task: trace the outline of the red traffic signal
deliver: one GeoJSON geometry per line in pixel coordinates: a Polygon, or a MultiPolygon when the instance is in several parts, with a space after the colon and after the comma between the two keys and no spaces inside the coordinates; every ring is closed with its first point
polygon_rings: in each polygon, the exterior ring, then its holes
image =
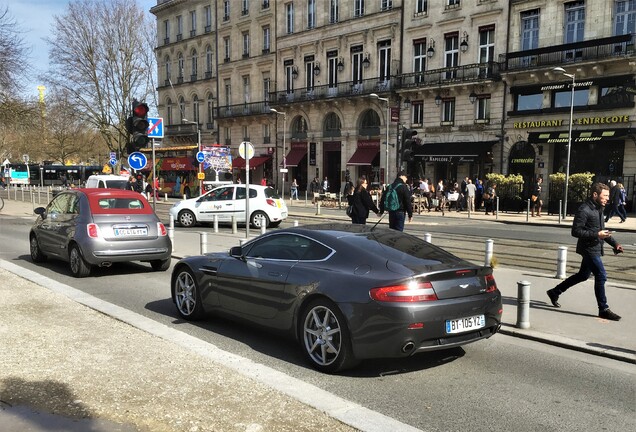
{"type": "Polygon", "coordinates": [[[133,105],[133,112],[134,116],[139,117],[146,117],[149,111],[148,105],[144,103],[140,103],[134,100],[133,105]]]}
{"type": "Polygon", "coordinates": [[[148,105],[145,103],[141,103],[136,100],[134,100],[132,104],[132,115],[126,119],[126,128],[129,134],[131,135],[129,143],[127,147],[129,153],[136,151],[147,146],[149,140],[148,135],[148,131],[149,123],[147,119],[147,115],[149,111],[148,105]]]}

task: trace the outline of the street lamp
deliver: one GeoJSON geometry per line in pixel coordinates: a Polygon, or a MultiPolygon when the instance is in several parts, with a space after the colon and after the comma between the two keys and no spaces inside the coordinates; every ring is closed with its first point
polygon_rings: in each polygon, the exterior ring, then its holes
{"type": "Polygon", "coordinates": [[[380,97],[376,93],[371,93],[369,96],[385,102],[386,102],[387,106],[386,117],[386,139],[385,146],[386,144],[385,161],[385,184],[388,184],[390,179],[389,174],[389,161],[388,163],[389,157],[389,130],[390,114],[390,110],[389,99],[380,97]]]}
{"type": "MultiPolygon", "coordinates": [[[[286,113],[278,111],[275,109],[271,108],[270,111],[278,115],[283,115],[284,120],[283,133],[283,150],[282,152],[283,156],[283,169],[287,170],[286,169],[286,148],[285,139],[286,117],[286,113]]],[[[286,172],[281,171],[282,177],[282,188],[281,197],[284,202],[285,182],[285,176],[286,172]]]]}
{"type": "Polygon", "coordinates": [[[573,108],[574,104],[575,86],[575,74],[566,73],[565,68],[557,67],[552,70],[572,79],[571,90],[570,112],[569,127],[568,141],[567,154],[566,169],[565,186],[565,193],[563,212],[563,219],[565,219],[567,215],[567,210],[568,190],[569,182],[570,164],[572,141],[573,108]]]}

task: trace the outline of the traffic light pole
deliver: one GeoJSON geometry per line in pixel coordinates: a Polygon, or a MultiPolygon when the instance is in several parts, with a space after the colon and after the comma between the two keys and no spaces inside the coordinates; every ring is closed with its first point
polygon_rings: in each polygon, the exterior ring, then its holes
{"type": "Polygon", "coordinates": [[[156,169],[155,146],[155,140],[153,137],[151,141],[152,149],[152,173],[153,173],[151,182],[152,180],[151,192],[153,195],[152,206],[153,204],[153,211],[156,211],[156,208],[157,192],[155,188],[155,184],[159,185],[156,176],[156,169]]]}

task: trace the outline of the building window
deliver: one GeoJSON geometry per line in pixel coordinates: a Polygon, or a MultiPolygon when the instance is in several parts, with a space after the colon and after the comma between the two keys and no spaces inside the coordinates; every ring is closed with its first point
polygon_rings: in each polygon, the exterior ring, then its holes
{"type": "Polygon", "coordinates": [[[447,0],[446,7],[446,9],[455,8],[460,6],[460,0],[447,0]]]}
{"type": "Polygon", "coordinates": [[[315,64],[314,60],[314,56],[310,56],[305,59],[305,80],[306,90],[309,91],[313,90],[314,86],[314,75],[313,71],[315,64]]]}
{"type": "Polygon", "coordinates": [[[170,57],[168,56],[166,56],[164,61],[165,71],[165,79],[168,84],[171,78],[171,64],[170,57]]]}
{"type": "Polygon", "coordinates": [[[536,93],[520,93],[515,96],[515,105],[516,111],[531,111],[538,110],[542,109],[543,99],[543,92],[538,92],[536,93]]]}
{"type": "Polygon", "coordinates": [[[271,80],[268,76],[263,79],[263,99],[265,102],[269,102],[270,98],[271,84],[271,80]]]}
{"type": "Polygon", "coordinates": [[[179,100],[179,109],[180,123],[183,123],[183,119],[186,118],[185,115],[185,101],[183,97],[180,97],[179,100]]]}
{"type": "Polygon", "coordinates": [[[475,116],[476,120],[482,121],[486,121],[490,119],[490,99],[491,101],[490,95],[480,95],[477,99],[475,116]]]}
{"type": "Polygon", "coordinates": [[[166,101],[166,119],[167,125],[172,125],[173,123],[173,117],[172,110],[173,112],[172,102],[170,98],[169,97],[166,101]]]}
{"type": "Polygon", "coordinates": [[[243,58],[247,58],[249,57],[250,47],[250,41],[249,32],[246,32],[242,34],[243,42],[243,58]]]}
{"type": "Polygon", "coordinates": [[[329,15],[329,23],[337,23],[339,20],[339,0],[330,0],[329,15]]]}
{"type": "Polygon", "coordinates": [[[212,24],[211,6],[206,6],[204,7],[205,25],[205,33],[207,33],[211,32],[212,24]]]}
{"type": "Polygon", "coordinates": [[[450,125],[454,124],[455,116],[455,98],[447,98],[442,100],[442,123],[445,124],[450,125]]]}
{"type": "Polygon", "coordinates": [[[184,68],[185,61],[182,54],[183,53],[179,53],[178,56],[178,78],[179,82],[183,82],[184,68]]]}
{"type": "Polygon", "coordinates": [[[362,51],[358,52],[352,53],[351,66],[352,64],[352,74],[351,78],[354,85],[362,83],[363,77],[363,67],[362,63],[364,58],[362,51]]]}
{"type": "Polygon", "coordinates": [[[286,5],[286,34],[290,34],[294,32],[294,7],[292,2],[291,2],[287,4],[286,5]]]}
{"type": "Polygon", "coordinates": [[[288,64],[290,65],[285,65],[285,70],[286,90],[287,94],[289,94],[293,93],[294,89],[293,82],[293,76],[294,68],[293,64],[288,64]]]}
{"type": "MultiPolygon", "coordinates": [[[[421,39],[413,42],[413,72],[416,73],[424,72],[426,67],[426,39],[421,39]]],[[[423,82],[424,76],[422,75],[415,75],[415,83],[419,83],[423,82]]]]}
{"type": "Polygon", "coordinates": [[[615,35],[636,34],[636,0],[616,0],[615,27],[615,35]]]}
{"type": "Polygon", "coordinates": [[[242,16],[245,16],[249,14],[249,0],[242,0],[242,16]]]}
{"type": "Polygon", "coordinates": [[[411,120],[413,125],[423,125],[424,117],[424,108],[423,101],[415,101],[411,103],[411,108],[412,116],[411,120]]]}
{"type": "Polygon", "coordinates": [[[262,131],[263,129],[263,142],[266,143],[270,143],[271,141],[270,123],[264,123],[263,126],[262,131]]]}
{"type": "Polygon", "coordinates": [[[197,10],[192,10],[194,11],[190,11],[190,28],[191,26],[190,36],[192,37],[196,35],[197,24],[196,11],[197,10]]]}
{"type": "Polygon", "coordinates": [[[170,43],[170,22],[169,20],[165,20],[164,23],[164,44],[166,44],[170,43]]]}
{"type": "Polygon", "coordinates": [[[211,78],[212,76],[213,64],[214,64],[213,53],[211,46],[208,45],[206,48],[206,78],[211,78]]]}
{"type": "Polygon", "coordinates": [[[315,0],[308,0],[307,3],[307,21],[308,25],[307,25],[309,29],[315,28],[316,24],[316,7],[315,0]]]}
{"type": "MultiPolygon", "coordinates": [[[[207,123],[212,124],[214,120],[214,114],[213,97],[212,95],[208,95],[207,102],[207,123]]],[[[208,127],[209,130],[212,127],[208,127]]]]}
{"type": "Polygon", "coordinates": [[[245,125],[242,127],[242,131],[243,141],[245,141],[249,142],[250,140],[249,133],[249,129],[247,125],[245,125]]]}
{"type": "Polygon", "coordinates": [[[270,45],[271,31],[269,26],[265,26],[267,27],[263,27],[263,53],[266,54],[270,52],[270,45]]]}
{"type": "MultiPolygon", "coordinates": [[[[495,32],[495,27],[493,26],[479,28],[479,63],[485,65],[495,61],[494,56],[495,40],[494,42],[495,32]]],[[[480,67],[480,77],[489,77],[491,73],[489,66],[480,67]]]]}
{"type": "Polygon", "coordinates": [[[224,13],[223,17],[223,21],[229,21],[230,17],[230,0],[224,0],[223,5],[223,9],[224,13]]]}
{"type": "Polygon", "coordinates": [[[249,75],[245,75],[242,77],[243,89],[243,102],[245,103],[249,103],[250,101],[250,79],[249,75]]]}
{"type": "Polygon", "coordinates": [[[183,20],[181,15],[180,15],[176,17],[177,25],[177,41],[178,41],[182,40],[183,26],[183,20]]]}
{"type": "MultiPolygon", "coordinates": [[[[570,108],[572,94],[571,93],[571,88],[569,85],[567,90],[555,91],[553,93],[552,100],[552,104],[554,108],[570,108]]],[[[574,97],[574,106],[587,106],[589,99],[589,88],[575,88],[574,97]]]]}
{"type": "Polygon", "coordinates": [[[532,10],[521,13],[521,50],[523,51],[538,48],[539,42],[539,10],[532,10]]]}
{"type": "Polygon", "coordinates": [[[193,100],[193,121],[198,124],[200,124],[200,105],[199,100],[197,95],[194,95],[193,100]]]}
{"type": "Polygon", "coordinates": [[[380,80],[385,82],[389,80],[391,75],[390,69],[391,63],[391,41],[390,40],[384,41],[378,43],[379,65],[379,76],[380,80]]]}
{"type": "Polygon", "coordinates": [[[415,14],[418,15],[422,14],[426,14],[428,9],[428,1],[426,0],[416,0],[415,3],[415,14]]]}
{"type": "Polygon", "coordinates": [[[354,0],[354,17],[362,17],[364,14],[364,0],[354,0]]]}
{"type": "Polygon", "coordinates": [[[564,4],[565,10],[565,26],[564,43],[571,43],[585,40],[584,39],[585,13],[585,5],[583,1],[578,1],[574,2],[564,4]]]}
{"type": "Polygon", "coordinates": [[[231,128],[229,127],[225,127],[224,130],[225,142],[227,145],[231,144],[231,128]]]}
{"type": "Polygon", "coordinates": [[[231,105],[231,83],[230,79],[226,79],[225,81],[224,79],[225,100],[225,105],[228,109],[231,105]]]}
{"type": "Polygon", "coordinates": [[[230,37],[224,37],[223,41],[224,45],[224,62],[229,62],[230,60],[231,48],[230,37]]]}
{"type": "Polygon", "coordinates": [[[198,57],[197,52],[196,50],[192,50],[191,55],[191,80],[193,81],[197,79],[198,71],[198,57]]]}
{"type": "MultiPolygon", "coordinates": [[[[459,52],[459,37],[458,33],[451,33],[445,35],[445,51],[444,66],[447,68],[454,68],[458,66],[459,52]]],[[[446,79],[453,79],[457,77],[457,70],[453,69],[445,72],[446,79]]]]}
{"type": "Polygon", "coordinates": [[[382,0],[380,1],[381,5],[381,10],[383,11],[392,9],[393,4],[392,0],[382,0]]]}
{"type": "Polygon", "coordinates": [[[328,88],[336,88],[338,81],[338,67],[339,59],[337,55],[333,55],[328,58],[328,88]]]}

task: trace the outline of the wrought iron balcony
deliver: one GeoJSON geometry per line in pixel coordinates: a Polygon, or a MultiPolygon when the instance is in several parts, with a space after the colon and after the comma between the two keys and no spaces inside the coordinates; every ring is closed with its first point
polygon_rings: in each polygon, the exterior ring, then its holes
{"type": "Polygon", "coordinates": [[[500,60],[503,70],[512,71],[545,67],[577,62],[591,62],[606,59],[610,60],[619,57],[632,57],[636,56],[635,49],[636,35],[627,34],[572,43],[521,51],[500,55],[500,60]]]}
{"type": "Polygon", "coordinates": [[[197,136],[197,124],[185,123],[184,124],[166,125],[165,130],[166,136],[179,136],[192,135],[197,136]]]}
{"type": "Polygon", "coordinates": [[[386,80],[379,78],[374,78],[357,81],[350,81],[324,85],[316,86],[309,88],[304,87],[299,89],[287,90],[271,93],[271,102],[280,105],[281,104],[297,102],[303,102],[321,99],[326,99],[368,95],[372,93],[380,94],[389,92],[396,87],[397,77],[392,77],[386,80]]]}
{"type": "Polygon", "coordinates": [[[267,101],[260,101],[262,102],[247,103],[217,107],[217,118],[226,118],[250,116],[255,115],[270,114],[270,103],[267,101]]]}
{"type": "Polygon", "coordinates": [[[400,75],[400,88],[408,88],[429,87],[459,83],[485,81],[498,81],[500,78],[500,64],[492,61],[487,63],[473,64],[461,66],[450,67],[400,75]]]}

